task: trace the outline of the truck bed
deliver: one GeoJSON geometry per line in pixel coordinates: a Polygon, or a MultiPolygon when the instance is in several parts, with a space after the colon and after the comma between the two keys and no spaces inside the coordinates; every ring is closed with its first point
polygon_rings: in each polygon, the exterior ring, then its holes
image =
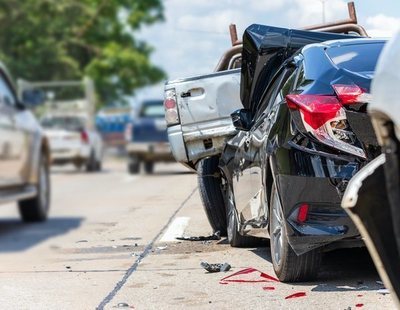
{"type": "Polygon", "coordinates": [[[175,91],[180,124],[168,127],[168,134],[171,146],[175,159],[179,162],[193,166],[199,160],[206,157],[216,155],[221,153],[225,144],[226,139],[236,133],[231,120],[230,114],[237,109],[243,108],[240,98],[240,69],[234,69],[210,74],[172,81],[168,82],[165,86],[165,91],[175,91]]]}

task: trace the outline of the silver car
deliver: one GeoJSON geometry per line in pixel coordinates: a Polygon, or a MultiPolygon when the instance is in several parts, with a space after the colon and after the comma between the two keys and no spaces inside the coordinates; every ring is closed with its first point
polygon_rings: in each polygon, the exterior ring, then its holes
{"type": "Polygon", "coordinates": [[[24,94],[24,100],[18,98],[16,90],[6,69],[1,63],[0,65],[0,203],[5,203],[17,201],[22,219],[27,222],[43,221],[47,219],[50,203],[50,187],[49,170],[50,156],[48,143],[42,132],[40,125],[33,114],[27,107],[31,105],[40,103],[40,93],[26,91],[24,94]]]}

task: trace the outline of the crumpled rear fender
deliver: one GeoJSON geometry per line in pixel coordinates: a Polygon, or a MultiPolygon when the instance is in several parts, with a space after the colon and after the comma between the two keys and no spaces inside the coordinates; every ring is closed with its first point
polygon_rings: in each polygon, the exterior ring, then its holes
{"type": "Polygon", "coordinates": [[[384,168],[385,159],[384,155],[381,155],[367,165],[356,174],[349,183],[342,201],[342,206],[353,220],[363,237],[380,275],[385,284],[391,291],[396,293],[393,297],[398,307],[400,308],[399,296],[400,292],[400,252],[397,246],[395,235],[396,231],[392,212],[387,194],[387,187],[384,168]]]}

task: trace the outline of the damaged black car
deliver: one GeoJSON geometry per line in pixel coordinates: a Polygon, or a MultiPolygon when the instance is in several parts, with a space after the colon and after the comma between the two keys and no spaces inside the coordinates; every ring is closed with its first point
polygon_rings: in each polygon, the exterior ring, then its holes
{"type": "Polygon", "coordinates": [[[370,100],[370,86],[376,63],[385,41],[338,34],[295,30],[258,25],[252,25],[246,31],[243,38],[243,46],[241,76],[241,98],[244,108],[232,113],[232,121],[238,132],[226,145],[219,162],[222,178],[222,189],[225,199],[228,238],[231,245],[239,247],[251,246],[260,241],[259,237],[270,237],[272,263],[277,277],[284,282],[313,280],[317,275],[323,252],[344,247],[360,247],[364,244],[356,227],[341,206],[341,200],[349,180],[364,166],[379,155],[381,151],[365,108],[370,100]]]}

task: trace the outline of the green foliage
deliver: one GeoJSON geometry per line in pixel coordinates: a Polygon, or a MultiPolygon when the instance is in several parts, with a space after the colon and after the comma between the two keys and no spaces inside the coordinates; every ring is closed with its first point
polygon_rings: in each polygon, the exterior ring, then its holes
{"type": "Polygon", "coordinates": [[[103,104],[130,94],[137,88],[158,82],[165,77],[164,72],[150,63],[149,59],[152,49],[144,42],[135,40],[133,34],[144,25],[150,25],[163,19],[163,9],[161,0],[0,0],[0,58],[10,69],[14,75],[31,81],[52,80],[81,79],[83,75],[87,75],[94,79],[98,93],[103,104]]]}

